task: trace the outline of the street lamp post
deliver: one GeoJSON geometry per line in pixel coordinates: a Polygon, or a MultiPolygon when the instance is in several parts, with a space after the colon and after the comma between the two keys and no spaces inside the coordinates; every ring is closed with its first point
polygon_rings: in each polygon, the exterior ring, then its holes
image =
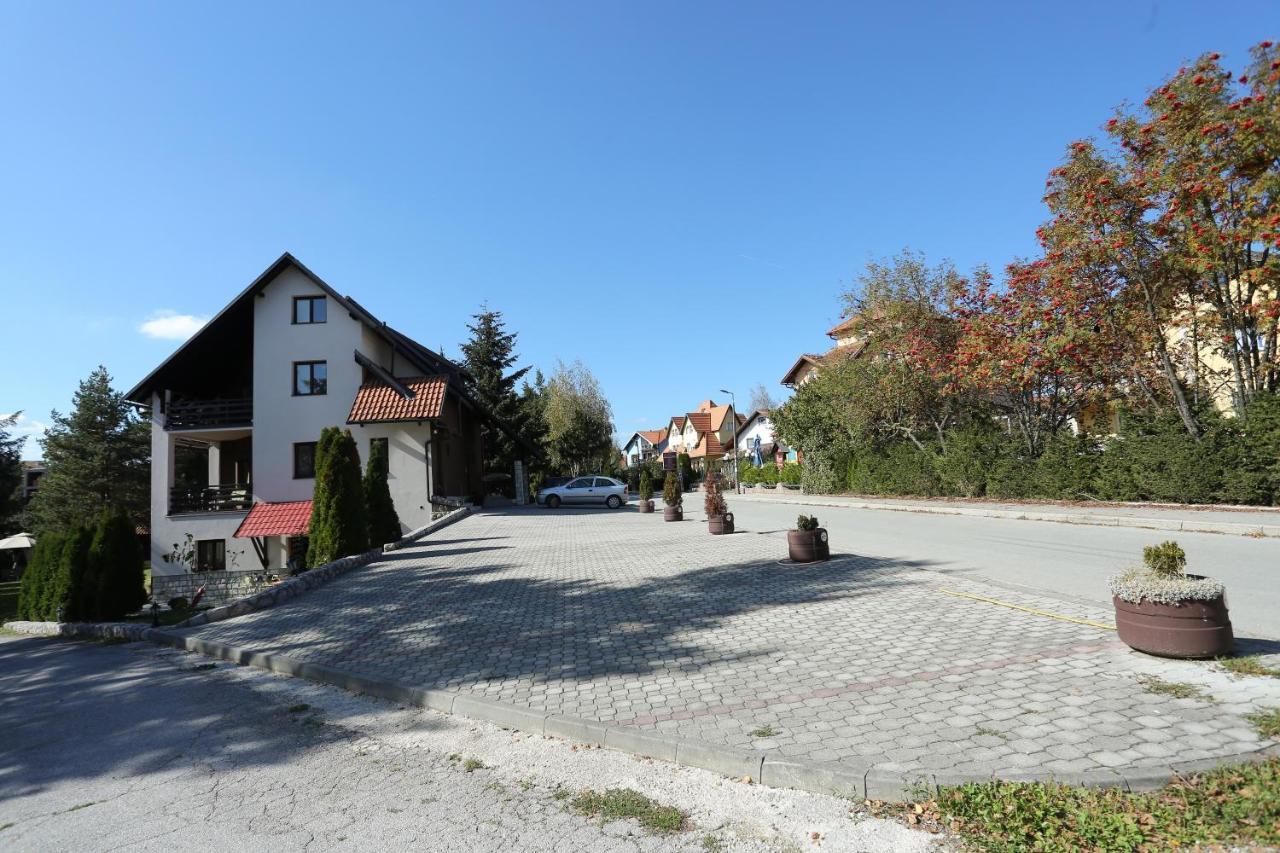
{"type": "Polygon", "coordinates": [[[740,485],[738,476],[737,459],[737,431],[738,425],[736,421],[736,398],[733,392],[725,389],[720,389],[722,393],[727,394],[731,397],[730,409],[732,453],[732,475],[735,494],[740,494],[740,485]]]}

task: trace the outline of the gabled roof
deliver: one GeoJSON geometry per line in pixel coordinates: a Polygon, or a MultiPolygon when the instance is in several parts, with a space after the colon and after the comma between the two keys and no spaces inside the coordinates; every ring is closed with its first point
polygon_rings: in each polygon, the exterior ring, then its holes
{"type": "Polygon", "coordinates": [[[678,430],[683,430],[685,423],[685,418],[682,414],[678,416],[673,416],[668,426],[674,424],[678,430]]]}
{"type": "Polygon", "coordinates": [[[271,536],[301,536],[307,534],[312,510],[312,500],[274,502],[276,503],[261,502],[254,505],[233,534],[234,538],[251,538],[271,536]]]}
{"type": "Polygon", "coordinates": [[[396,382],[409,392],[407,396],[399,389],[381,381],[365,383],[357,391],[347,420],[348,424],[363,424],[385,422],[432,420],[441,416],[449,380],[443,376],[401,378],[396,382]]]}
{"type": "Polygon", "coordinates": [[[816,367],[820,365],[822,356],[810,353],[805,353],[800,356],[783,377],[779,383],[785,386],[794,385],[798,374],[804,366],[816,367]]]}
{"type": "Polygon", "coordinates": [[[704,433],[711,429],[711,414],[707,411],[690,412],[686,415],[687,423],[691,423],[698,434],[704,433]]]}
{"type": "Polygon", "coordinates": [[[858,319],[856,315],[844,319],[835,326],[828,330],[826,334],[833,339],[845,336],[853,331],[858,319]]]}
{"type": "Polygon", "coordinates": [[[639,431],[639,434],[652,444],[656,445],[666,438],[667,431],[663,429],[656,429],[654,430],[647,430],[639,431]]]}

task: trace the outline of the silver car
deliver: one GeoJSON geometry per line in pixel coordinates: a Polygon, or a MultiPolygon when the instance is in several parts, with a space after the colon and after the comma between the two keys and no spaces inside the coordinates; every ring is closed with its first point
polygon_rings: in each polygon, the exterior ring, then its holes
{"type": "Polygon", "coordinates": [[[603,504],[615,510],[627,501],[627,488],[625,484],[612,478],[596,476],[581,476],[573,479],[563,485],[545,488],[538,491],[535,497],[538,503],[554,509],[562,504],[570,505],[603,504]]]}

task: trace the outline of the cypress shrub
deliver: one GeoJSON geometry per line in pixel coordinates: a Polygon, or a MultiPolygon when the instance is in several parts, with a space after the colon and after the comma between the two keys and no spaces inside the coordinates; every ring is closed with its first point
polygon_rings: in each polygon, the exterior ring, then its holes
{"type": "Polygon", "coordinates": [[[81,618],[115,620],[139,609],[146,601],[143,566],[137,542],[134,525],[123,512],[116,510],[104,513],[94,533],[89,547],[83,584],[86,595],[82,601],[92,598],[81,618]]]}
{"type": "Polygon", "coordinates": [[[676,473],[672,471],[668,471],[665,476],[663,491],[663,496],[664,504],[669,507],[674,507],[681,506],[683,497],[677,477],[676,473]]]}
{"type": "Polygon", "coordinates": [[[677,455],[677,464],[683,483],[687,487],[695,480],[690,457],[687,453],[682,452],[677,455]]]}
{"type": "Polygon", "coordinates": [[[350,431],[331,427],[323,431],[317,447],[318,458],[313,498],[313,508],[307,565],[314,567],[342,557],[357,554],[367,550],[369,532],[356,443],[350,431]]]}
{"type": "Polygon", "coordinates": [[[994,463],[999,455],[999,439],[994,430],[987,426],[977,424],[954,429],[947,434],[945,450],[933,458],[933,466],[938,478],[940,487],[946,494],[964,497],[976,497],[985,494],[987,487],[987,480],[994,463]]]}
{"type": "Polygon", "coordinates": [[[18,605],[18,618],[22,620],[43,621],[46,589],[56,566],[56,562],[61,552],[64,536],[61,532],[51,531],[39,536],[33,549],[20,583],[18,605]]]}
{"type": "Polygon", "coordinates": [[[643,501],[647,501],[652,499],[653,492],[652,479],[648,467],[641,468],[641,472],[638,486],[639,498],[643,501]]]}
{"type": "Polygon", "coordinates": [[[66,534],[58,556],[58,560],[46,589],[44,604],[45,619],[66,622],[82,621],[81,604],[84,597],[83,582],[93,531],[82,526],[74,529],[66,534]]]}
{"type": "Polygon", "coordinates": [[[374,546],[398,540],[401,535],[401,525],[389,490],[387,446],[385,442],[371,442],[370,453],[363,484],[364,499],[369,531],[369,543],[374,546]]]}
{"type": "Polygon", "coordinates": [[[1098,475],[1098,447],[1086,436],[1076,436],[1068,430],[1061,430],[1047,442],[1044,451],[1034,464],[1032,492],[1038,497],[1059,500],[1077,500],[1097,495],[1095,485],[1098,475]]]}

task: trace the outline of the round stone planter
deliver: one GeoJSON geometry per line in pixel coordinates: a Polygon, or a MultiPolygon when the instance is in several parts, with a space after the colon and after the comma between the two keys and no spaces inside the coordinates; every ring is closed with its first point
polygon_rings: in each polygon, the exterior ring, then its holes
{"type": "Polygon", "coordinates": [[[664,508],[664,521],[670,522],[683,520],[683,514],[682,507],[678,506],[668,506],[664,508]]]}
{"type": "Polygon", "coordinates": [[[638,509],[640,513],[654,513],[654,502],[651,500],[643,500],[638,503],[638,509]]]}
{"type": "Polygon", "coordinates": [[[1121,640],[1135,650],[1158,656],[1177,658],[1213,658],[1227,655],[1232,651],[1233,633],[1224,596],[1210,601],[1189,600],[1176,605],[1161,604],[1145,601],[1135,604],[1113,596],[1117,631],[1121,640]]]}
{"type": "Polygon", "coordinates": [[[807,563],[828,560],[830,555],[829,550],[828,533],[823,527],[810,531],[788,530],[787,535],[789,558],[795,563],[807,563]]]}
{"type": "Polygon", "coordinates": [[[724,515],[716,516],[707,516],[709,532],[713,535],[733,534],[734,530],[734,517],[732,513],[725,513],[724,515]]]}

